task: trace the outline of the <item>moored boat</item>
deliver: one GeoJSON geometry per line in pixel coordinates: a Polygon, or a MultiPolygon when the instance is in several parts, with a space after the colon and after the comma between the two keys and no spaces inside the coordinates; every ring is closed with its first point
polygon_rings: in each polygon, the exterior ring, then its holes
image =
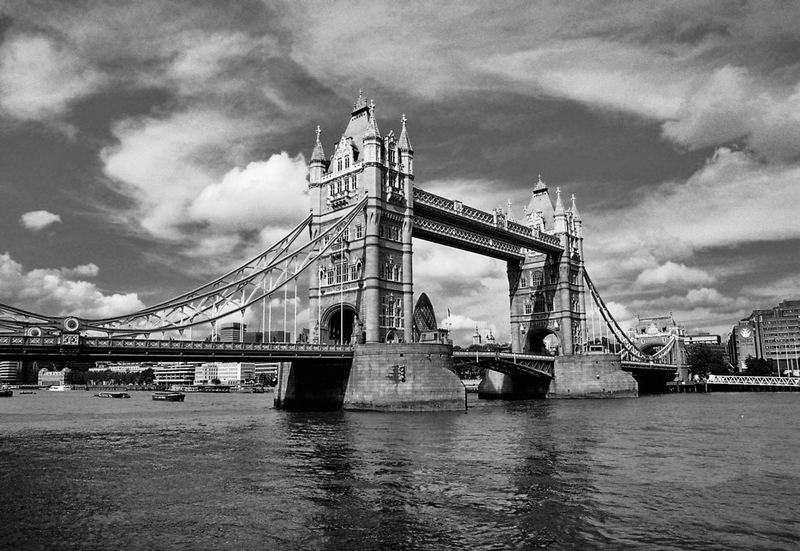
{"type": "Polygon", "coordinates": [[[48,391],[55,391],[59,392],[64,391],[68,391],[72,390],[72,387],[68,385],[53,385],[48,388],[48,391]]]}
{"type": "Polygon", "coordinates": [[[106,391],[95,394],[95,397],[108,398],[118,398],[116,399],[132,398],[129,394],[125,392],[109,392],[106,391]]]}
{"type": "Polygon", "coordinates": [[[167,391],[165,392],[154,392],[152,395],[152,399],[158,401],[183,402],[185,398],[185,394],[181,392],[167,391]]]}
{"type": "Polygon", "coordinates": [[[0,388],[0,397],[12,397],[13,395],[13,390],[5,388],[0,388]]]}

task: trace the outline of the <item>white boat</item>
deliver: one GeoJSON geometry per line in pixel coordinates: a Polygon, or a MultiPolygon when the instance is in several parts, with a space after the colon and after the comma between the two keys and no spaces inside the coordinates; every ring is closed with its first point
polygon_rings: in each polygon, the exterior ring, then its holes
{"type": "Polygon", "coordinates": [[[69,391],[73,388],[69,385],[53,385],[48,388],[49,391],[69,391]]]}

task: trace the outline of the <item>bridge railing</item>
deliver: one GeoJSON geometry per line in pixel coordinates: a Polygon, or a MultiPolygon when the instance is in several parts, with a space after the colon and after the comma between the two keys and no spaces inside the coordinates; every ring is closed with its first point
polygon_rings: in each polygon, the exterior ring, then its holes
{"type": "Polygon", "coordinates": [[[775,386],[796,387],[800,388],[800,377],[753,376],[731,376],[709,375],[706,383],[711,384],[734,385],[769,386],[775,386]]]}
{"type": "Polygon", "coordinates": [[[50,347],[55,346],[71,346],[80,345],[95,348],[160,349],[258,351],[352,352],[353,345],[341,344],[287,343],[274,342],[260,343],[218,341],[202,341],[163,339],[112,338],[104,337],[80,337],[76,340],[74,333],[54,336],[0,335],[0,346],[50,347]]]}
{"type": "Polygon", "coordinates": [[[507,352],[483,351],[454,351],[453,353],[454,357],[467,357],[479,359],[503,359],[515,361],[518,360],[555,362],[555,357],[547,355],[539,355],[523,354],[507,352]]]}

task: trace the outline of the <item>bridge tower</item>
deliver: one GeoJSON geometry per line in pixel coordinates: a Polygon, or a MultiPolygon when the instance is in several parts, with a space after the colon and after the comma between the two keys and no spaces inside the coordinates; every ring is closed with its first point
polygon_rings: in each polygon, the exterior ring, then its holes
{"type": "Polygon", "coordinates": [[[559,237],[562,250],[557,253],[551,253],[528,251],[522,261],[508,261],[507,268],[509,283],[512,351],[521,353],[571,355],[581,353],[586,333],[585,294],[583,279],[583,236],[582,221],[573,196],[570,208],[565,210],[560,190],[556,188],[555,199],[551,199],[550,192],[540,176],[533,189],[528,206],[524,210],[528,227],[559,237]]]}
{"type": "Polygon", "coordinates": [[[311,208],[313,212],[312,235],[316,235],[337,222],[365,197],[367,202],[363,214],[358,216],[339,242],[333,243],[311,271],[309,297],[312,342],[329,343],[374,343],[411,342],[413,338],[412,228],[413,224],[413,151],[403,115],[399,137],[392,130],[384,137],[379,131],[373,101],[368,104],[360,91],[346,128],[333,147],[330,159],[326,159],[318,126],[316,143],[310,160],[309,185],[311,208]]]}

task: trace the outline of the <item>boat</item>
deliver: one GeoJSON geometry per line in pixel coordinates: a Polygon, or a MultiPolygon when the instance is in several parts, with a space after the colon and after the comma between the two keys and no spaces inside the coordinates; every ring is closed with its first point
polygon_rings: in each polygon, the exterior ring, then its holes
{"type": "Polygon", "coordinates": [[[0,388],[0,397],[13,397],[13,390],[12,390],[8,388],[0,388]]]}
{"type": "Polygon", "coordinates": [[[120,399],[127,398],[132,398],[129,394],[125,392],[113,392],[103,391],[105,392],[100,392],[94,395],[95,397],[106,398],[116,398],[120,399]]]}
{"type": "Polygon", "coordinates": [[[183,402],[185,398],[185,394],[181,392],[166,391],[164,392],[154,392],[152,395],[152,399],[158,401],[183,402]]]}
{"type": "Polygon", "coordinates": [[[24,390],[20,391],[21,396],[22,395],[32,395],[36,394],[36,392],[31,390],[24,390]]]}
{"type": "Polygon", "coordinates": [[[55,392],[64,391],[69,391],[73,388],[69,385],[53,385],[48,388],[48,391],[57,391],[55,392]]]}

